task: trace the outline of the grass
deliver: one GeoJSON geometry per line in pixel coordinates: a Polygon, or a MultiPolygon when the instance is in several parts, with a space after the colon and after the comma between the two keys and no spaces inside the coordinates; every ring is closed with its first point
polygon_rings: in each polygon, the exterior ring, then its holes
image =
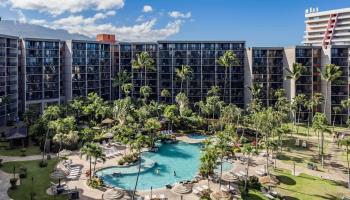
{"type": "Polygon", "coordinates": [[[48,166],[44,168],[40,168],[38,164],[39,164],[40,160],[32,161],[8,162],[3,164],[3,165],[0,169],[8,173],[13,173],[13,166],[16,165],[16,171],[17,173],[20,167],[27,167],[27,177],[20,180],[21,184],[15,189],[8,189],[8,195],[15,200],[19,200],[30,199],[30,192],[35,190],[36,195],[34,199],[37,200],[45,199],[48,200],[54,199],[59,200],[67,199],[67,195],[61,195],[53,197],[46,194],[46,190],[51,186],[50,182],[55,182],[49,178],[49,175],[52,171],[56,165],[59,159],[53,159],[48,161],[48,166]],[[32,182],[32,176],[34,181],[32,182]]]}
{"type": "Polygon", "coordinates": [[[248,196],[244,197],[243,200],[267,200],[269,199],[265,197],[261,192],[254,190],[249,190],[249,192],[248,196]]]}
{"type": "Polygon", "coordinates": [[[328,199],[339,199],[343,196],[350,196],[350,192],[340,183],[334,181],[326,180],[316,177],[304,174],[300,174],[299,176],[292,176],[288,171],[284,170],[276,170],[274,174],[275,174],[280,181],[280,184],[275,188],[278,192],[284,196],[284,199],[291,200],[298,200],[296,199],[302,200],[311,199],[315,200],[328,199]]]}
{"type": "MultiPolygon", "coordinates": [[[[9,144],[7,143],[9,142],[0,142],[0,155],[5,156],[23,156],[23,153],[21,151],[22,148],[18,148],[8,149],[9,144]]],[[[24,148],[26,149],[25,154],[26,156],[35,155],[39,155],[41,154],[41,150],[40,150],[39,146],[30,145],[24,148]]]]}

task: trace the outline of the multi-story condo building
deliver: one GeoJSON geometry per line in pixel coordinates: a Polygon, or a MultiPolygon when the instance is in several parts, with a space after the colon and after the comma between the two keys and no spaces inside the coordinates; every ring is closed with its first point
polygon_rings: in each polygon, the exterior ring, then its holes
{"type": "MultiPolygon", "coordinates": [[[[128,72],[131,76],[130,82],[133,84],[134,88],[130,94],[134,97],[140,97],[140,88],[145,85],[150,86],[152,90],[151,94],[149,98],[155,100],[157,99],[157,43],[126,43],[122,42],[115,45],[114,52],[114,61],[115,65],[114,67],[115,75],[120,72],[124,71],[128,72]],[[147,52],[154,62],[153,67],[146,69],[134,69],[131,63],[133,59],[136,59],[136,55],[143,52],[147,52]]],[[[124,95],[118,86],[117,91],[117,97],[121,97],[124,95]]]]}
{"type": "Polygon", "coordinates": [[[18,39],[19,38],[5,35],[0,35],[0,101],[0,126],[5,125],[7,121],[14,120],[17,115],[18,109],[18,39]]]}
{"type": "MultiPolygon", "coordinates": [[[[284,84],[287,91],[287,95],[291,101],[295,96],[302,94],[309,98],[310,98],[316,93],[321,93],[321,78],[320,74],[321,66],[322,48],[314,46],[296,46],[294,47],[289,47],[284,49],[285,55],[285,63],[289,68],[292,71],[293,64],[301,64],[304,68],[300,77],[296,80],[286,80],[284,84]]],[[[300,120],[307,120],[309,116],[309,111],[306,106],[302,106],[301,111],[300,120]]],[[[312,109],[313,112],[320,111],[320,107],[312,109]]]]}
{"type": "Polygon", "coordinates": [[[217,60],[226,50],[231,50],[236,54],[239,61],[239,64],[230,68],[227,76],[226,91],[222,91],[221,95],[225,102],[232,102],[239,106],[244,107],[244,56],[245,42],[241,41],[159,41],[158,44],[158,99],[167,102],[174,102],[176,94],[181,91],[181,81],[177,78],[175,70],[183,65],[187,65],[191,67],[193,72],[192,77],[183,84],[183,90],[188,96],[192,103],[204,99],[208,90],[213,86],[217,85],[223,90],[225,83],[225,68],[218,65],[217,60]],[[164,88],[171,92],[171,98],[163,98],[159,95],[164,88]]]}
{"type": "Polygon", "coordinates": [[[341,45],[350,44],[350,8],[348,8],[318,12],[318,9],[310,8],[310,10],[306,10],[305,14],[306,22],[306,27],[304,39],[303,43],[307,45],[320,45],[324,46],[331,45],[341,45]]]}
{"type": "Polygon", "coordinates": [[[248,86],[246,89],[246,96],[250,95],[249,87],[251,88],[254,84],[258,84],[262,89],[259,98],[264,106],[270,106],[275,104],[276,99],[274,94],[276,90],[284,88],[283,81],[284,62],[283,64],[284,56],[284,49],[281,47],[254,47],[247,49],[247,60],[248,70],[246,71],[246,85],[248,86]],[[252,73],[248,75],[247,73],[252,73]]]}
{"type": "Polygon", "coordinates": [[[99,95],[106,100],[111,100],[111,73],[112,65],[111,44],[107,43],[92,41],[78,41],[74,40],[72,41],[66,41],[65,46],[65,57],[64,61],[65,75],[65,97],[67,101],[71,100],[76,97],[85,96],[93,92],[99,95]]]}
{"type": "Polygon", "coordinates": [[[41,112],[45,106],[52,104],[58,104],[60,101],[60,40],[43,39],[25,38],[21,42],[21,76],[22,78],[20,86],[21,91],[21,102],[24,110],[29,108],[34,111],[41,112]]]}

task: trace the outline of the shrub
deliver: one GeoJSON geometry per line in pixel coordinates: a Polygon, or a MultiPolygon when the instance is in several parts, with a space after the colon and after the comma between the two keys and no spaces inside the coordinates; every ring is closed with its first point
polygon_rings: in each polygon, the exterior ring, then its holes
{"type": "Polygon", "coordinates": [[[92,177],[90,180],[89,178],[87,182],[88,186],[89,186],[96,189],[98,188],[102,188],[100,187],[104,186],[103,180],[97,177],[92,177]]]}
{"type": "Polygon", "coordinates": [[[47,161],[43,160],[42,159],[39,163],[39,167],[44,168],[45,166],[46,168],[48,164],[47,161]]]}
{"type": "Polygon", "coordinates": [[[259,182],[259,178],[255,176],[250,176],[248,179],[248,187],[252,189],[260,190],[261,186],[261,183],[259,182]]]}
{"type": "Polygon", "coordinates": [[[22,166],[19,170],[19,177],[22,178],[26,178],[27,174],[27,168],[23,167],[22,166]]]}
{"type": "Polygon", "coordinates": [[[10,179],[11,189],[15,189],[17,186],[17,180],[19,179],[15,178],[12,178],[10,179]]]}
{"type": "Polygon", "coordinates": [[[137,153],[133,153],[135,154],[126,155],[119,160],[118,163],[120,165],[124,165],[126,163],[133,163],[137,161],[138,161],[139,157],[138,157],[137,153]]]}
{"type": "Polygon", "coordinates": [[[201,195],[200,200],[211,200],[210,195],[210,190],[204,190],[201,195]]]}

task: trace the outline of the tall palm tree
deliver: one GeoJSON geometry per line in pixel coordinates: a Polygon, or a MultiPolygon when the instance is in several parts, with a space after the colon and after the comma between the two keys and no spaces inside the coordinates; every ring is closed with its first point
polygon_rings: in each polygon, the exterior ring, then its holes
{"type": "Polygon", "coordinates": [[[94,158],[98,156],[96,155],[100,153],[101,147],[94,143],[87,143],[80,149],[81,155],[85,155],[86,157],[89,161],[89,170],[90,172],[89,175],[90,180],[92,176],[92,158],[94,158]]]}
{"type": "Polygon", "coordinates": [[[127,97],[123,99],[119,99],[115,101],[114,100],[114,104],[113,111],[114,117],[118,122],[121,126],[125,125],[126,121],[132,107],[131,97],[127,97]]]}
{"type": "Polygon", "coordinates": [[[186,65],[184,65],[180,66],[181,67],[175,69],[176,75],[181,81],[180,92],[182,92],[183,86],[183,82],[188,80],[192,76],[193,72],[192,68],[190,66],[186,65]]]}
{"type": "Polygon", "coordinates": [[[263,88],[262,84],[258,83],[253,83],[252,87],[249,87],[248,85],[248,89],[250,90],[253,100],[258,100],[258,98],[259,98],[263,88]]]}
{"type": "Polygon", "coordinates": [[[133,200],[135,199],[136,191],[140,174],[141,166],[142,162],[141,153],[141,149],[147,145],[147,138],[140,133],[138,135],[137,133],[136,139],[131,142],[131,148],[137,151],[138,156],[139,158],[138,167],[138,171],[136,180],[135,185],[133,192],[132,198],[133,200]]]}
{"type": "Polygon", "coordinates": [[[325,82],[326,80],[326,90],[325,99],[324,112],[326,115],[326,109],[328,101],[328,91],[331,84],[335,81],[342,75],[342,71],[339,66],[337,66],[333,64],[327,64],[324,69],[323,72],[319,72],[321,73],[321,77],[325,82]]]}
{"type": "Polygon", "coordinates": [[[295,86],[296,81],[299,79],[303,72],[304,72],[305,68],[301,63],[293,63],[292,68],[293,69],[285,68],[286,73],[287,71],[286,79],[292,80],[294,81],[293,85],[295,86]]]}
{"type": "MultiPolygon", "coordinates": [[[[240,64],[239,60],[236,55],[232,50],[228,50],[221,56],[220,56],[216,62],[221,66],[225,68],[224,93],[223,91],[224,100],[225,102],[226,90],[227,78],[229,69],[232,67],[240,64]]],[[[229,98],[231,99],[231,95],[229,98]]]]}
{"type": "Polygon", "coordinates": [[[131,61],[132,66],[134,69],[141,70],[141,83],[143,78],[143,76],[142,72],[144,71],[145,80],[143,85],[147,85],[147,71],[150,70],[155,71],[156,69],[154,65],[154,61],[151,57],[148,52],[145,51],[138,54],[136,54],[136,58],[131,61]]]}
{"type": "Polygon", "coordinates": [[[151,119],[147,119],[144,125],[144,129],[149,133],[151,140],[151,148],[155,147],[154,146],[155,141],[156,133],[161,127],[161,125],[157,118],[149,118],[151,119]]]}
{"type": "Polygon", "coordinates": [[[332,123],[333,133],[335,128],[335,123],[336,115],[342,111],[342,107],[338,106],[336,106],[332,107],[332,108],[334,115],[332,123]]]}
{"type": "Polygon", "coordinates": [[[248,180],[247,182],[249,175],[249,169],[251,158],[253,155],[257,155],[258,151],[255,147],[256,146],[254,146],[250,144],[244,144],[242,150],[243,155],[246,157],[246,173],[244,186],[244,190],[247,191],[248,187],[247,189],[247,184],[248,180]]]}
{"type": "Polygon", "coordinates": [[[124,70],[120,72],[118,72],[118,73],[114,80],[113,81],[113,87],[120,87],[121,89],[122,85],[123,85],[127,83],[131,80],[131,74],[129,73],[125,70],[124,70]]]}
{"type": "Polygon", "coordinates": [[[165,102],[167,98],[171,97],[171,92],[170,94],[169,90],[165,89],[162,89],[160,94],[162,98],[163,97],[165,100],[165,102]]]}
{"type": "Polygon", "coordinates": [[[124,92],[126,96],[130,96],[128,95],[133,91],[134,87],[135,86],[131,83],[126,83],[122,85],[121,84],[121,88],[123,92],[124,92]]]}
{"type": "MultiPolygon", "coordinates": [[[[55,120],[59,118],[60,114],[60,108],[57,106],[48,106],[44,111],[42,116],[44,120],[48,123],[53,120],[55,120]]],[[[51,130],[52,129],[48,128],[45,135],[44,147],[43,148],[42,161],[44,161],[45,156],[46,152],[46,148],[49,134],[51,130]]]]}
{"type": "MultiPolygon", "coordinates": [[[[346,99],[348,100],[342,100],[341,103],[341,107],[347,111],[348,113],[350,106],[350,99],[346,99]]],[[[342,119],[341,122],[342,124],[342,119]]]]}
{"type": "Polygon", "coordinates": [[[350,139],[348,138],[342,140],[340,140],[339,143],[341,146],[345,146],[346,147],[345,151],[346,155],[347,165],[348,181],[348,189],[350,189],[350,166],[349,155],[350,139]]]}
{"type": "Polygon", "coordinates": [[[148,102],[147,101],[147,100],[151,94],[152,92],[152,88],[150,86],[146,85],[144,87],[143,85],[140,89],[140,93],[142,97],[143,96],[144,103],[148,102]]]}
{"type": "Polygon", "coordinates": [[[189,103],[189,100],[185,93],[180,92],[180,94],[179,92],[175,99],[176,102],[179,106],[180,115],[182,116],[183,112],[187,107],[189,103]]]}
{"type": "Polygon", "coordinates": [[[319,145],[319,153],[321,156],[321,165],[324,166],[324,133],[330,133],[332,132],[328,129],[327,122],[328,122],[327,119],[326,115],[323,113],[316,113],[314,117],[313,123],[313,127],[318,133],[318,135],[321,134],[319,145]]]}
{"type": "Polygon", "coordinates": [[[208,180],[208,188],[209,186],[209,176],[215,173],[214,172],[214,171],[217,166],[217,150],[212,143],[212,142],[209,137],[209,139],[205,140],[203,144],[204,144],[204,147],[203,147],[200,159],[200,166],[199,170],[201,175],[204,176],[206,176],[208,180]]]}

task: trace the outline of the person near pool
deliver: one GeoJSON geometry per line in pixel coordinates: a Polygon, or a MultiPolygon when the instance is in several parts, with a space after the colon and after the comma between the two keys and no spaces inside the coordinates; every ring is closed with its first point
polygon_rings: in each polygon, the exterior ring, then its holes
{"type": "Polygon", "coordinates": [[[176,171],[174,169],[174,176],[176,176],[176,171]]]}

